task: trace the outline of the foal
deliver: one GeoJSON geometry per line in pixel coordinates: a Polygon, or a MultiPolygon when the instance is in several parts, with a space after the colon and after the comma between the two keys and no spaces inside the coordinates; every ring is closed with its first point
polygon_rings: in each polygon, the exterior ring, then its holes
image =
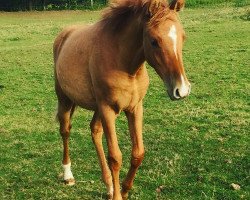
{"type": "Polygon", "coordinates": [[[190,94],[190,85],[185,75],[182,58],[182,47],[184,39],[184,32],[179,20],[177,12],[183,7],[184,0],[174,0],[169,4],[164,0],[116,0],[106,11],[100,21],[92,25],[83,27],[69,27],[59,34],[54,43],[55,81],[55,88],[58,99],[58,118],[60,125],[60,133],[62,137],[64,149],[63,154],[64,182],[70,185],[75,183],[71,169],[68,143],[71,126],[70,121],[76,105],[94,111],[94,115],[90,125],[93,140],[97,153],[102,173],[103,180],[107,187],[110,199],[119,200],[127,198],[133,183],[136,172],[144,157],[144,149],[142,135],[142,128],[143,108],[142,101],[148,88],[149,78],[144,64],[145,60],[153,67],[166,85],[168,94],[172,100],[184,98],[190,94]],[[119,173],[122,162],[122,155],[119,148],[115,128],[115,121],[120,111],[124,111],[128,120],[129,128],[132,144],[131,165],[127,175],[122,184],[122,190],[120,191],[119,173]],[[108,151],[107,164],[102,143],[103,130],[107,141],[108,151]]]}

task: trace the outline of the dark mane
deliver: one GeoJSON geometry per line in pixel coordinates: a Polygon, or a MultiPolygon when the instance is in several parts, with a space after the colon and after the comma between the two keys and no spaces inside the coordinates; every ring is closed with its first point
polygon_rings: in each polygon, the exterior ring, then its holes
{"type": "MultiPolygon", "coordinates": [[[[151,0],[113,0],[109,7],[104,10],[103,15],[101,21],[103,22],[104,26],[109,28],[109,30],[117,31],[121,31],[123,27],[125,27],[131,18],[138,14],[144,13],[146,17],[146,13],[151,0]]],[[[155,15],[150,19],[149,23],[152,23],[160,21],[166,14],[166,9],[168,8],[168,4],[166,0],[158,0],[159,4],[159,9],[155,15]]]]}

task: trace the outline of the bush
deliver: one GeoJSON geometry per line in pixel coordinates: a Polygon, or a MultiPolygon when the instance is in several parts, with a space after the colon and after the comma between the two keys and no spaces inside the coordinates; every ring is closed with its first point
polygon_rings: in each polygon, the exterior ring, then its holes
{"type": "Polygon", "coordinates": [[[237,7],[240,7],[245,6],[250,4],[248,0],[186,0],[186,7],[200,7],[204,6],[215,5],[223,3],[228,3],[233,4],[237,7]]]}
{"type": "MultiPolygon", "coordinates": [[[[91,0],[45,0],[41,1],[27,0],[26,1],[20,0],[10,0],[8,1],[4,0],[0,0],[0,10],[9,11],[16,11],[37,10],[62,10],[91,9],[98,9],[103,7],[108,4],[108,0],[93,0],[93,5],[91,5],[91,0]]],[[[186,0],[186,7],[201,7],[215,5],[222,3],[228,3],[233,4],[238,7],[249,5],[249,0],[186,0]]]]}

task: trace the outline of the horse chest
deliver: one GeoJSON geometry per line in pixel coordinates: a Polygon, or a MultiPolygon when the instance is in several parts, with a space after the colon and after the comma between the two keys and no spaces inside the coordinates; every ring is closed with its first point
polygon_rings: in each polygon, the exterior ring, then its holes
{"type": "Polygon", "coordinates": [[[113,95],[113,103],[115,103],[119,109],[124,110],[122,109],[126,109],[133,108],[140,100],[142,98],[138,91],[137,87],[136,87],[132,85],[132,86],[124,88],[116,88],[116,89],[112,91],[113,95]]]}
{"type": "Polygon", "coordinates": [[[125,80],[112,80],[107,83],[105,89],[103,90],[105,94],[101,95],[105,97],[105,101],[110,105],[114,107],[118,112],[122,110],[133,110],[134,107],[142,100],[146,93],[148,86],[148,81],[146,78],[145,81],[132,80],[128,80],[124,79],[125,80]]]}

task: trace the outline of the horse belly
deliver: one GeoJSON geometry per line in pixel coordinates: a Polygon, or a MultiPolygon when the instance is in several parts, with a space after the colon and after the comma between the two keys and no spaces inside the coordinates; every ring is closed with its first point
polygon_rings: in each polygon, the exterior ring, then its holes
{"type": "Polygon", "coordinates": [[[96,110],[96,101],[92,91],[91,80],[88,74],[86,73],[77,73],[73,70],[68,71],[66,66],[65,69],[58,69],[57,73],[58,81],[63,91],[73,102],[81,107],[91,110],[96,110]]]}

